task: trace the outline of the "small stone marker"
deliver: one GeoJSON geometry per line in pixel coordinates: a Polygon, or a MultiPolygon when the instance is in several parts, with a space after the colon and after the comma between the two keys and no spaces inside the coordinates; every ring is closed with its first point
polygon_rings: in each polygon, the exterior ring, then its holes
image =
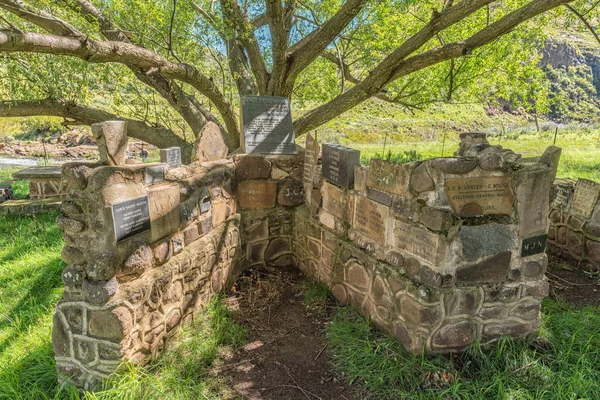
{"type": "Polygon", "coordinates": [[[239,182],[237,189],[238,200],[241,207],[245,209],[254,209],[271,208],[275,206],[277,194],[277,181],[259,181],[247,180],[239,182]]]}
{"type": "Polygon", "coordinates": [[[318,142],[314,139],[309,132],[306,136],[303,176],[303,181],[306,205],[310,206],[312,197],[313,179],[315,172],[315,168],[317,164],[320,150],[318,142]]]}
{"type": "Polygon", "coordinates": [[[479,215],[502,214],[510,214],[513,204],[514,196],[510,186],[511,177],[484,177],[462,178],[449,178],[445,180],[445,188],[446,194],[454,210],[459,217],[469,217],[479,215]]]}
{"type": "Polygon", "coordinates": [[[285,97],[257,96],[242,96],[241,103],[241,110],[243,130],[243,136],[244,149],[246,153],[281,154],[296,154],[296,147],[289,99],[285,97]]]}
{"type": "Polygon", "coordinates": [[[149,206],[148,196],[143,196],[112,205],[113,221],[116,241],[119,242],[137,234],[147,231],[151,229],[149,206]]]}
{"type": "Polygon", "coordinates": [[[542,235],[538,235],[533,237],[523,239],[521,253],[521,257],[525,257],[533,255],[542,253],[546,250],[547,234],[542,235]]]}
{"type": "Polygon", "coordinates": [[[571,207],[571,213],[580,215],[586,218],[590,218],[596,205],[600,191],[600,184],[590,180],[584,179],[579,179],[576,184],[571,207]]]}
{"type": "Polygon", "coordinates": [[[370,188],[367,188],[367,196],[368,198],[386,206],[391,207],[393,198],[391,194],[374,189],[370,188]]]}
{"type": "Polygon", "coordinates": [[[386,245],[387,230],[389,217],[389,208],[362,196],[357,196],[354,217],[354,228],[359,232],[374,240],[381,245],[386,245]]]}
{"type": "Polygon", "coordinates": [[[159,165],[155,166],[145,167],[145,184],[151,184],[156,183],[164,181],[165,168],[164,165],[159,165]]]}
{"type": "Polygon", "coordinates": [[[322,162],[323,168],[323,177],[328,181],[344,188],[349,188],[353,187],[354,181],[354,168],[360,165],[360,151],[336,144],[324,143],[323,148],[322,162]]]}
{"type": "Polygon", "coordinates": [[[181,149],[178,147],[169,147],[171,148],[161,149],[160,152],[160,157],[161,163],[166,163],[170,167],[177,167],[181,166],[181,149]]]}
{"type": "Polygon", "coordinates": [[[432,232],[424,228],[415,226],[396,219],[394,222],[394,241],[393,246],[399,249],[404,250],[411,254],[420,258],[434,265],[436,265],[442,261],[446,253],[447,245],[443,236],[432,232]]]}
{"type": "Polygon", "coordinates": [[[323,209],[332,215],[341,220],[347,220],[346,201],[343,190],[342,190],[335,186],[325,182],[322,188],[322,193],[323,209]]]}
{"type": "Polygon", "coordinates": [[[107,121],[100,123],[92,124],[91,129],[96,141],[98,148],[100,160],[103,164],[112,165],[122,165],[126,164],[128,139],[127,134],[127,125],[126,121],[107,121]]]}
{"type": "Polygon", "coordinates": [[[555,185],[555,196],[551,206],[553,208],[561,210],[566,210],[572,198],[574,189],[572,185],[559,183],[555,185]]]}

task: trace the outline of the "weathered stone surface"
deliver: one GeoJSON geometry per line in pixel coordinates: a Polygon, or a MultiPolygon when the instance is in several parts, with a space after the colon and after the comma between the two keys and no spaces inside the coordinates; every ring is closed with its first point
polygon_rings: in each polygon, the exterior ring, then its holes
{"type": "Polygon", "coordinates": [[[453,226],[454,219],[451,213],[447,211],[433,208],[428,206],[422,207],[420,221],[424,225],[431,230],[440,232],[449,230],[453,226]]]}
{"type": "Polygon", "coordinates": [[[355,167],[354,174],[354,189],[359,192],[364,193],[367,189],[367,183],[368,167],[361,165],[355,167]]]}
{"type": "MultiPolygon", "coordinates": [[[[306,138],[304,163],[302,173],[302,178],[305,191],[305,198],[306,204],[310,207],[312,200],[313,193],[318,192],[318,191],[313,190],[313,186],[316,175],[316,169],[320,151],[320,146],[310,133],[307,133],[306,138]]],[[[314,209],[313,214],[317,211],[314,209]]]]}
{"type": "Polygon", "coordinates": [[[370,285],[370,279],[368,274],[364,266],[356,262],[352,262],[347,268],[346,277],[346,282],[360,292],[365,293],[369,289],[370,285]]]}
{"type": "Polygon", "coordinates": [[[83,222],[70,218],[69,218],[62,215],[58,216],[56,222],[59,228],[66,232],[65,233],[73,235],[82,232],[86,226],[83,222]]]}
{"type": "Polygon", "coordinates": [[[242,96],[241,103],[241,111],[243,131],[242,141],[245,153],[279,154],[296,154],[296,147],[289,99],[285,97],[263,96],[242,96]]]}
{"type": "Polygon", "coordinates": [[[128,142],[127,131],[127,123],[124,121],[106,121],[101,123],[92,124],[91,128],[97,144],[101,163],[111,165],[124,165],[127,158],[127,146],[128,142]]]}
{"type": "Polygon", "coordinates": [[[440,287],[443,281],[441,273],[436,272],[428,267],[424,266],[420,268],[419,276],[419,280],[423,283],[430,286],[435,287],[440,287]]]}
{"type": "Polygon", "coordinates": [[[576,184],[575,190],[571,204],[571,213],[583,216],[585,218],[590,218],[597,203],[600,192],[600,184],[590,180],[584,179],[579,179],[576,184]]]}
{"type": "Polygon", "coordinates": [[[402,296],[400,304],[400,313],[409,323],[416,325],[423,325],[428,326],[433,325],[438,322],[441,317],[441,313],[437,308],[425,306],[408,296],[402,296]]]}
{"type": "Polygon", "coordinates": [[[567,234],[568,228],[565,226],[561,226],[557,228],[556,238],[557,242],[562,245],[566,245],[567,238],[567,234]]]}
{"type": "Polygon", "coordinates": [[[370,162],[367,179],[367,186],[382,191],[400,195],[404,195],[408,194],[409,188],[410,177],[412,170],[416,167],[415,163],[401,164],[395,162],[372,158],[370,162]]]}
{"type": "Polygon", "coordinates": [[[490,340],[502,336],[521,336],[532,332],[532,327],[528,324],[521,323],[517,322],[504,322],[500,323],[490,323],[485,325],[483,329],[483,340],[490,340]]]}
{"type": "Polygon", "coordinates": [[[271,172],[271,162],[264,157],[256,156],[243,156],[236,164],[235,172],[237,181],[257,179],[269,179],[271,172]]]}
{"type": "Polygon", "coordinates": [[[102,251],[97,253],[93,252],[89,255],[89,259],[85,270],[88,278],[95,280],[109,280],[115,275],[119,263],[119,259],[113,252],[107,251],[102,251]]]}
{"type": "Polygon", "coordinates": [[[569,251],[572,255],[580,257],[583,255],[583,235],[569,230],[567,234],[567,242],[566,244],[569,251]]]}
{"type": "Polygon", "coordinates": [[[445,173],[452,174],[464,174],[469,172],[473,170],[477,165],[477,160],[472,158],[461,158],[450,157],[446,158],[439,158],[432,161],[432,166],[437,169],[445,173]]]}
{"type": "Polygon", "coordinates": [[[357,231],[376,241],[379,244],[385,245],[386,241],[389,217],[389,208],[361,196],[357,196],[355,210],[353,226],[357,231]]]}
{"type": "Polygon", "coordinates": [[[88,179],[92,174],[94,170],[93,170],[92,166],[88,165],[77,164],[75,165],[65,164],[62,169],[62,176],[66,183],[68,188],[72,189],[81,190],[86,188],[88,183],[88,179]]]}
{"type": "Polygon", "coordinates": [[[477,226],[465,226],[461,227],[459,233],[463,248],[463,254],[467,261],[473,261],[486,256],[508,250],[516,246],[516,238],[509,225],[499,224],[488,224],[477,226]]]}
{"type": "Polygon", "coordinates": [[[60,318],[57,312],[53,317],[52,342],[52,347],[55,357],[67,357],[71,356],[70,349],[70,339],[68,331],[65,327],[60,318]]]}
{"type": "Polygon", "coordinates": [[[433,180],[428,172],[426,167],[427,163],[422,163],[413,170],[410,180],[410,186],[413,191],[420,193],[430,191],[434,189],[435,185],[433,180]]]}
{"type": "Polygon", "coordinates": [[[367,197],[372,200],[384,205],[388,207],[392,207],[393,197],[391,194],[374,189],[368,187],[367,192],[367,197]]]}
{"type": "Polygon", "coordinates": [[[460,178],[446,178],[444,183],[446,195],[452,207],[458,216],[463,217],[468,217],[480,215],[503,214],[509,214],[512,209],[514,197],[510,185],[511,177],[482,177],[460,178]]]}
{"type": "MultiPolygon", "coordinates": [[[[289,173],[276,167],[272,167],[271,176],[272,180],[283,180],[289,177],[290,175],[289,173]]],[[[301,174],[299,178],[303,178],[301,174]]]]}
{"type": "Polygon", "coordinates": [[[83,284],[84,274],[81,267],[71,265],[64,268],[61,275],[62,280],[64,285],[68,288],[78,287],[83,284]]]}
{"type": "Polygon", "coordinates": [[[301,205],[304,201],[305,196],[303,183],[301,181],[293,179],[287,179],[279,185],[279,190],[277,198],[278,205],[289,207],[293,207],[301,205]]]}
{"type": "Polygon", "coordinates": [[[226,158],[229,150],[224,140],[218,125],[212,121],[208,121],[198,136],[194,144],[192,156],[193,161],[205,162],[208,161],[220,160],[226,158]]]}
{"type": "Polygon", "coordinates": [[[519,233],[521,237],[531,236],[536,233],[547,233],[549,204],[549,187],[547,184],[548,170],[541,171],[535,171],[525,172],[519,175],[517,179],[517,210],[519,225],[519,233]]]}
{"type": "Polygon", "coordinates": [[[185,246],[186,246],[198,239],[200,235],[197,224],[192,224],[183,231],[184,241],[185,246]]]}
{"type": "Polygon", "coordinates": [[[151,242],[154,242],[166,236],[175,232],[179,229],[180,221],[180,212],[179,208],[180,202],[180,193],[179,186],[175,184],[158,184],[151,186],[148,190],[148,197],[150,208],[151,230],[151,242]]]}
{"type": "Polygon", "coordinates": [[[267,262],[273,260],[283,253],[287,253],[291,251],[290,243],[287,239],[283,238],[276,238],[271,240],[265,251],[264,258],[267,262]]]}
{"type": "Polygon", "coordinates": [[[478,309],[482,299],[480,292],[477,288],[464,288],[458,289],[445,295],[444,299],[446,314],[449,315],[473,315],[478,309]]]}
{"type": "Polygon", "coordinates": [[[347,211],[347,198],[342,190],[337,187],[326,182],[323,186],[321,191],[322,197],[322,208],[332,215],[341,220],[348,220],[347,211]]]}
{"type": "Polygon", "coordinates": [[[479,161],[479,165],[481,169],[491,171],[500,170],[505,169],[505,167],[502,156],[498,153],[494,152],[489,152],[480,156],[479,161]]]}
{"type": "Polygon", "coordinates": [[[237,187],[237,194],[240,207],[244,209],[248,209],[271,208],[275,206],[277,194],[277,182],[273,181],[259,181],[247,180],[239,183],[237,187]]]}
{"type": "Polygon", "coordinates": [[[324,179],[343,188],[352,188],[354,183],[354,170],[356,166],[360,165],[360,151],[336,144],[324,143],[322,147],[322,171],[324,179]]]}
{"type": "Polygon", "coordinates": [[[82,264],[85,262],[85,258],[82,252],[78,249],[74,247],[65,246],[62,250],[61,255],[62,260],[67,264],[82,264]]]}
{"type": "Polygon", "coordinates": [[[586,241],[586,248],[589,259],[590,258],[596,262],[600,262],[600,242],[589,239],[587,240],[586,241]]]}
{"type": "Polygon", "coordinates": [[[522,296],[531,296],[540,299],[549,296],[549,285],[547,280],[540,280],[535,282],[525,283],[522,288],[522,296]]]}
{"type": "Polygon", "coordinates": [[[129,255],[125,260],[121,269],[121,275],[128,275],[133,274],[138,275],[147,269],[151,268],[154,264],[154,258],[152,249],[143,241],[134,239],[130,245],[131,251],[129,255]]]}
{"type": "Polygon", "coordinates": [[[129,311],[123,307],[119,307],[111,311],[110,310],[102,311],[90,311],[89,314],[88,331],[92,336],[113,341],[118,341],[125,337],[126,334],[131,327],[131,317],[129,311]]]}
{"type": "Polygon", "coordinates": [[[153,254],[155,259],[158,264],[162,264],[170,259],[172,255],[172,249],[170,240],[166,240],[157,245],[153,250],[153,254]]]}
{"type": "Polygon", "coordinates": [[[115,277],[107,281],[91,281],[87,279],[83,279],[83,293],[85,300],[94,305],[100,305],[104,304],[117,292],[119,285],[115,277]]]}
{"type": "Polygon", "coordinates": [[[486,288],[485,293],[485,303],[492,302],[490,303],[498,302],[509,303],[514,301],[518,299],[519,287],[515,285],[505,285],[502,284],[498,285],[494,285],[486,288]]]}
{"type": "Polygon", "coordinates": [[[415,198],[402,196],[393,196],[393,203],[391,209],[396,217],[404,222],[410,223],[411,222],[415,222],[415,223],[419,221],[419,204],[415,198]]]}
{"type": "Polygon", "coordinates": [[[465,321],[454,324],[450,324],[442,327],[433,335],[432,342],[432,347],[439,349],[454,349],[458,350],[463,349],[472,343],[475,339],[475,334],[476,330],[474,325],[471,322],[465,321]]]}
{"type": "Polygon", "coordinates": [[[8,184],[0,184],[0,203],[6,202],[6,201],[14,199],[14,195],[12,187],[8,184]]]}
{"type": "Polygon", "coordinates": [[[448,244],[444,236],[431,232],[423,227],[403,222],[395,218],[394,223],[393,247],[406,251],[410,254],[435,265],[443,261],[447,253],[448,244]]]}
{"type": "Polygon", "coordinates": [[[181,166],[181,147],[169,147],[171,148],[160,149],[160,159],[161,163],[165,163],[170,167],[176,168],[181,166]]]}
{"type": "Polygon", "coordinates": [[[541,262],[537,261],[526,261],[522,269],[522,272],[524,276],[531,278],[541,277],[545,272],[545,264],[541,262]]]}
{"type": "Polygon", "coordinates": [[[505,251],[489,258],[474,265],[459,268],[456,273],[456,278],[457,282],[477,283],[498,282],[504,282],[507,278],[509,268],[512,255],[511,251],[505,251]]]}
{"type": "Polygon", "coordinates": [[[555,223],[560,223],[562,218],[562,214],[560,211],[556,210],[552,210],[549,215],[549,218],[552,223],[557,224],[555,223]]]}

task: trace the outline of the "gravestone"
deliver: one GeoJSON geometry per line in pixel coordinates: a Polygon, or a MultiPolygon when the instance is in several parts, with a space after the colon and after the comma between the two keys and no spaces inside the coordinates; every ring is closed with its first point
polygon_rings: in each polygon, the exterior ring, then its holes
{"type": "Polygon", "coordinates": [[[245,209],[252,209],[271,208],[275,206],[277,194],[277,187],[278,185],[276,181],[269,181],[247,180],[239,182],[237,189],[238,200],[241,207],[245,209]]]}
{"type": "Polygon", "coordinates": [[[323,176],[326,180],[343,188],[349,188],[353,187],[354,181],[354,173],[355,167],[360,165],[360,151],[340,145],[328,143],[324,143],[322,150],[322,158],[323,176]]]}
{"type": "Polygon", "coordinates": [[[545,253],[547,238],[547,234],[543,234],[532,237],[523,239],[522,244],[521,257],[525,257],[537,254],[545,253]]]}
{"type": "Polygon", "coordinates": [[[151,229],[148,196],[142,196],[137,198],[114,204],[112,207],[113,221],[116,241],[119,242],[133,236],[151,229]]]}
{"type": "Polygon", "coordinates": [[[555,188],[554,199],[552,203],[552,208],[553,208],[565,211],[570,203],[573,193],[574,189],[572,185],[561,183],[555,185],[554,190],[555,188]]]}
{"type": "Polygon", "coordinates": [[[178,147],[169,147],[171,148],[160,149],[160,157],[161,163],[166,163],[170,167],[177,167],[181,166],[181,149],[178,147]]]}
{"type": "Polygon", "coordinates": [[[447,244],[443,236],[432,232],[425,228],[412,225],[396,219],[394,222],[394,247],[405,251],[412,255],[417,256],[435,266],[442,261],[446,254],[447,244]]]}
{"type": "Polygon", "coordinates": [[[386,244],[389,215],[389,208],[378,203],[361,196],[357,196],[356,202],[353,227],[360,233],[382,245],[386,244]]]}
{"type": "Polygon", "coordinates": [[[243,136],[242,141],[244,145],[244,149],[246,153],[280,154],[296,154],[296,147],[289,99],[285,97],[257,96],[242,96],[241,103],[241,111],[243,131],[243,136]]]}
{"type": "Polygon", "coordinates": [[[590,180],[584,179],[579,179],[576,184],[571,207],[571,213],[580,215],[586,218],[591,217],[600,193],[600,184],[590,180]]]}
{"type": "Polygon", "coordinates": [[[479,215],[502,214],[510,214],[514,199],[513,193],[510,187],[510,177],[503,176],[501,177],[446,178],[445,181],[445,191],[452,207],[459,217],[469,217],[479,215]]]}

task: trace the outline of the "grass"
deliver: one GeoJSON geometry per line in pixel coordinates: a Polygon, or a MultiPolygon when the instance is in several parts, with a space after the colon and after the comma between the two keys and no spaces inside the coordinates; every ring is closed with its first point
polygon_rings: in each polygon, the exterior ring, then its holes
{"type": "Polygon", "coordinates": [[[0,169],[0,182],[5,181],[11,181],[11,186],[13,190],[14,195],[16,199],[24,199],[28,196],[29,192],[29,180],[18,180],[12,181],[12,176],[13,173],[18,171],[20,169],[0,169]]]}
{"type": "MultiPolygon", "coordinates": [[[[0,216],[0,400],[59,399],[79,399],[80,395],[67,385],[59,388],[51,344],[52,317],[55,306],[62,294],[61,272],[64,267],[60,254],[63,244],[60,231],[54,222],[57,214],[44,214],[34,217],[0,216]]],[[[233,321],[232,315],[220,300],[215,299],[206,309],[203,317],[197,322],[183,330],[180,335],[180,346],[171,349],[144,368],[125,364],[122,373],[118,375],[99,392],[85,394],[84,399],[214,399],[228,397],[227,386],[217,377],[210,374],[210,365],[221,355],[242,344],[245,339],[244,329],[233,321]]]]}
{"type": "Polygon", "coordinates": [[[503,339],[484,351],[476,345],[461,355],[429,357],[409,354],[394,340],[383,336],[372,329],[367,320],[359,316],[352,308],[342,307],[337,310],[327,332],[327,339],[336,366],[342,370],[350,383],[358,383],[367,390],[370,396],[379,399],[597,399],[600,389],[600,311],[597,307],[574,308],[564,303],[548,299],[543,302],[543,327],[539,338],[526,340],[503,339]]]}

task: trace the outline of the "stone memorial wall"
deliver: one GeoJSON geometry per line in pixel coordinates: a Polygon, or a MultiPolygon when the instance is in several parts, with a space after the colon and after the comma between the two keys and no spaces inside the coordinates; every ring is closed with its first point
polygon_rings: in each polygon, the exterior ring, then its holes
{"type": "Polygon", "coordinates": [[[550,197],[551,203],[551,208],[549,216],[550,225],[548,235],[549,251],[577,264],[583,268],[593,270],[600,270],[600,184],[586,179],[580,179],[576,181],[560,179],[555,181],[550,197]]]}

